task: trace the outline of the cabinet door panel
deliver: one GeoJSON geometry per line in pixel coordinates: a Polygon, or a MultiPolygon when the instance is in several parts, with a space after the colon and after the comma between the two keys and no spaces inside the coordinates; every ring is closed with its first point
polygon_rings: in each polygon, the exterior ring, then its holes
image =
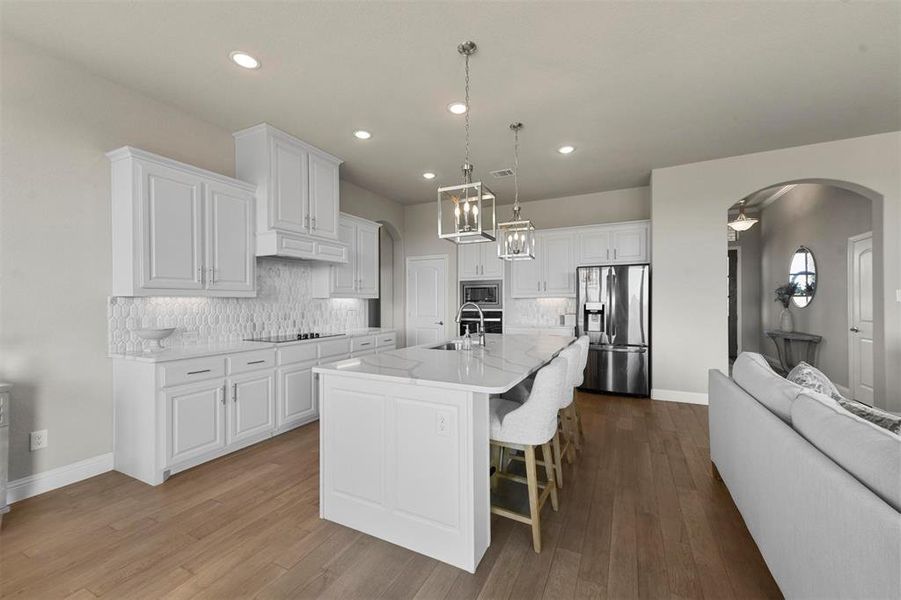
{"type": "Polygon", "coordinates": [[[511,262],[511,282],[510,287],[511,297],[516,298],[535,298],[543,295],[542,287],[541,268],[542,263],[541,254],[545,251],[540,236],[536,238],[535,252],[536,254],[536,260],[520,260],[511,262]]]}
{"type": "Polygon", "coordinates": [[[203,247],[202,180],[195,175],[157,165],[143,163],[135,167],[141,171],[139,179],[142,187],[140,233],[143,239],[140,283],[143,288],[154,289],[176,289],[183,290],[202,289],[203,247]]]}
{"type": "Polygon", "coordinates": [[[481,249],[481,272],[483,277],[491,279],[502,279],[504,275],[504,261],[497,257],[497,242],[477,244],[481,249]]]}
{"type": "Polygon", "coordinates": [[[167,414],[167,467],[220,450],[225,446],[223,392],[224,380],[217,380],[206,384],[172,389],[165,392],[165,403],[167,414]]]}
{"type": "Polygon", "coordinates": [[[330,160],[322,158],[314,154],[309,154],[309,181],[311,214],[312,220],[310,232],[318,236],[334,239],[338,236],[339,220],[338,216],[339,198],[339,166],[330,160]]]}
{"type": "Polygon", "coordinates": [[[274,375],[272,371],[267,371],[262,374],[255,374],[230,379],[230,388],[229,435],[228,444],[234,443],[249,437],[273,430],[275,425],[274,410],[274,375]]]}
{"type": "Polygon", "coordinates": [[[356,245],[356,259],[358,286],[358,293],[365,297],[377,298],[379,293],[379,229],[366,226],[357,226],[356,245]]]}
{"type": "Polygon", "coordinates": [[[316,365],[316,361],[287,366],[279,369],[278,392],[278,426],[282,427],[291,423],[314,419],[317,415],[317,408],[314,401],[313,380],[312,367],[316,365]]]}
{"type": "Polygon", "coordinates": [[[462,244],[458,246],[458,280],[476,279],[480,276],[481,254],[480,244],[462,244]]]}
{"type": "Polygon", "coordinates": [[[270,227],[288,232],[303,233],[308,232],[308,215],[309,197],[307,169],[307,153],[302,149],[274,137],[271,147],[271,166],[272,170],[269,209],[270,227]]]}
{"type": "Polygon", "coordinates": [[[253,196],[240,190],[216,183],[207,184],[207,266],[208,270],[207,289],[222,291],[253,291],[255,287],[255,259],[253,217],[253,196]]]}
{"type": "Polygon", "coordinates": [[[338,239],[342,242],[348,244],[348,262],[343,264],[337,264],[332,267],[332,273],[333,281],[331,294],[352,295],[356,292],[356,261],[358,252],[356,247],[357,241],[356,228],[354,224],[350,222],[340,222],[338,230],[338,239]]]}
{"type": "Polygon", "coordinates": [[[612,258],[610,246],[611,242],[611,235],[609,229],[591,229],[577,232],[577,261],[578,265],[597,265],[607,263],[612,258]]]}
{"type": "Polygon", "coordinates": [[[570,296],[575,295],[575,263],[573,250],[574,244],[574,236],[572,232],[542,234],[542,246],[541,269],[543,278],[542,287],[542,293],[547,296],[570,296]]]}
{"type": "Polygon", "coordinates": [[[648,229],[647,225],[633,227],[614,230],[612,237],[613,255],[612,259],[616,262],[630,263],[633,262],[646,262],[648,258],[648,229]]]}

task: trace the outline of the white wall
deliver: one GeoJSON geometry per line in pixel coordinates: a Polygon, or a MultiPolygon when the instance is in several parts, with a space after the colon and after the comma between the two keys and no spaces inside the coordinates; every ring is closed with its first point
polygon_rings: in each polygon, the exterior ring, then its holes
{"type": "Polygon", "coordinates": [[[874,243],[883,248],[883,262],[873,268],[883,273],[883,281],[876,291],[876,313],[884,311],[884,321],[876,333],[877,355],[883,357],[876,374],[880,389],[877,404],[901,411],[901,304],[894,298],[901,285],[901,132],[888,133],[653,170],[651,190],[653,278],[653,385],[659,396],[686,393],[702,398],[707,392],[707,369],[727,370],[726,243],[723,215],[730,205],[756,191],[778,184],[809,180],[833,180],[849,183],[855,191],[882,197],[873,207],[873,222],[883,224],[874,231],[874,243]]]}
{"type": "MultiPolygon", "coordinates": [[[[110,168],[104,152],[128,144],[227,175],[234,174],[234,148],[231,132],[98,76],[75,64],[48,55],[32,46],[3,34],[0,49],[3,69],[0,73],[0,286],[0,380],[13,383],[10,479],[15,479],[110,452],[112,427],[111,366],[107,354],[107,298],[110,293],[110,168]],[[33,453],[28,451],[28,432],[40,429],[49,430],[49,447],[33,453]]],[[[388,218],[400,232],[404,226],[402,206],[342,181],[342,210],[375,220],[388,218]]]]}

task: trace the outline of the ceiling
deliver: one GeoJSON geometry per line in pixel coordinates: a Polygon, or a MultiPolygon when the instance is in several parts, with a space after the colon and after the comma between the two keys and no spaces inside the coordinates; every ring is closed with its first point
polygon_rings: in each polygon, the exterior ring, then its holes
{"type": "Polygon", "coordinates": [[[468,38],[478,42],[479,50],[472,60],[472,152],[477,176],[489,181],[502,202],[512,202],[512,179],[494,180],[487,172],[512,165],[510,121],[522,121],[520,170],[521,198],[528,200],[647,185],[651,168],[901,129],[901,3],[755,2],[533,2],[529,3],[385,2],[39,2],[2,0],[2,31],[85,65],[91,70],[234,131],[264,120],[346,160],[341,177],[402,203],[433,202],[435,185],[457,183],[463,155],[463,120],[445,110],[448,103],[463,97],[463,61],[455,46],[468,38]],[[228,62],[229,51],[243,49],[262,60],[262,69],[247,72],[228,62]],[[351,135],[361,127],[374,135],[364,143],[351,135]],[[562,143],[577,147],[569,157],[555,152],[562,143]],[[439,177],[430,183],[420,176],[427,169],[439,177]]]}

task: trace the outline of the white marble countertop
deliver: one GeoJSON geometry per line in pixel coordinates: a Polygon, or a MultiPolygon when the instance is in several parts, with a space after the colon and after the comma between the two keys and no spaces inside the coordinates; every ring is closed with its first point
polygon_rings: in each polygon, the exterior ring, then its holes
{"type": "Polygon", "coordinates": [[[471,351],[452,351],[429,348],[436,343],[410,347],[336,362],[312,368],[314,372],[327,375],[331,373],[407,383],[421,382],[428,385],[495,394],[507,391],[551,360],[564,348],[574,341],[573,337],[554,335],[487,334],[486,348],[476,347],[471,351]]]}
{"type": "Polygon", "coordinates": [[[8,392],[8,391],[12,390],[12,384],[0,382],[0,392],[8,392]]]}
{"type": "Polygon", "coordinates": [[[274,348],[277,344],[261,342],[238,341],[240,342],[224,342],[220,344],[213,344],[207,345],[201,344],[166,348],[158,352],[140,352],[120,354],[110,354],[109,357],[115,359],[149,362],[163,362],[208,356],[274,348]]]}
{"type": "Polygon", "coordinates": [[[121,354],[110,354],[109,357],[114,359],[133,360],[148,362],[162,362],[256,350],[319,342],[346,337],[357,337],[398,331],[394,328],[369,327],[350,330],[344,333],[332,334],[328,337],[300,340],[278,343],[250,341],[239,341],[210,344],[200,344],[167,348],[159,352],[137,352],[121,354]]]}

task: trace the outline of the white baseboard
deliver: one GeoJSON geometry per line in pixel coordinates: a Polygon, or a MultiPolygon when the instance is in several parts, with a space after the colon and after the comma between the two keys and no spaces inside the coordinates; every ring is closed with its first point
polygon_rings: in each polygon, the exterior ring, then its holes
{"type": "Polygon", "coordinates": [[[113,470],[114,466],[114,453],[107,453],[53,469],[28,476],[9,482],[7,490],[7,503],[9,504],[47,492],[113,470]]]}
{"type": "Polygon", "coordinates": [[[651,389],[651,398],[655,400],[677,402],[705,405],[709,405],[707,393],[699,393],[660,389],[651,389]]]}

